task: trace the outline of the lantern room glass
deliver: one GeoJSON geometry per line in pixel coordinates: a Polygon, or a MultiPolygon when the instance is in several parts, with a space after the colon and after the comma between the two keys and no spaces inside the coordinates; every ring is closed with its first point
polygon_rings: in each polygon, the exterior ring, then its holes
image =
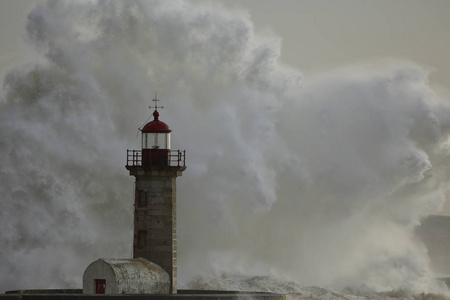
{"type": "Polygon", "coordinates": [[[142,133],[142,149],[170,149],[170,133],[142,133]]]}

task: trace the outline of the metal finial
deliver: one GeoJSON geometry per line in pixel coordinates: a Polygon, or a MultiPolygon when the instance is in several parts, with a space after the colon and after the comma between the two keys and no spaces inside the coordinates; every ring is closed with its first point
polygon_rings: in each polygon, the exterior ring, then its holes
{"type": "Polygon", "coordinates": [[[165,107],[163,106],[158,107],[157,105],[157,102],[161,100],[157,99],[157,95],[155,91],[155,97],[152,101],[156,102],[154,103],[156,104],[152,107],[153,106],[149,106],[150,109],[154,108],[156,112],[158,108],[164,109],[163,108],[165,107]]]}

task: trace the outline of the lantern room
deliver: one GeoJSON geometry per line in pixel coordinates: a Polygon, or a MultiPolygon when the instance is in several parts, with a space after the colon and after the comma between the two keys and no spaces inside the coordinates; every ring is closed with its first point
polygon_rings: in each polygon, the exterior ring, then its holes
{"type": "Polygon", "coordinates": [[[167,124],[159,120],[159,113],[156,108],[153,114],[154,120],[148,123],[141,129],[142,135],[142,162],[143,166],[166,166],[169,164],[170,146],[170,134],[171,130],[167,124]]]}
{"type": "Polygon", "coordinates": [[[170,134],[171,130],[167,124],[159,120],[159,113],[156,109],[153,113],[154,120],[146,124],[141,131],[142,133],[142,149],[170,149],[170,134]]]}

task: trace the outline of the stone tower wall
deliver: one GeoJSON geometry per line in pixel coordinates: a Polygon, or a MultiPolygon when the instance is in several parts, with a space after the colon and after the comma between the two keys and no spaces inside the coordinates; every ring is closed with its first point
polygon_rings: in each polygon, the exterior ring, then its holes
{"type": "Polygon", "coordinates": [[[177,244],[176,221],[176,177],[180,176],[185,167],[159,167],[145,170],[142,168],[134,168],[134,170],[130,170],[130,175],[134,175],[136,179],[135,186],[135,203],[133,251],[133,258],[142,257],[160,266],[170,275],[171,281],[171,293],[176,293],[177,287],[177,244]],[[146,206],[142,205],[142,199],[145,194],[146,206]],[[143,236],[142,232],[145,232],[145,242],[141,241],[143,236]]]}

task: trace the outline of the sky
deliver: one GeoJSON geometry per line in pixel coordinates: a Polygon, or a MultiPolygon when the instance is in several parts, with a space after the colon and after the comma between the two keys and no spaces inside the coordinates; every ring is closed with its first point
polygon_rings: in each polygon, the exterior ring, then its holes
{"type": "MultiPolygon", "coordinates": [[[[444,98],[450,99],[450,59],[448,59],[448,50],[450,46],[450,36],[447,31],[450,26],[450,1],[442,0],[419,1],[415,0],[381,0],[377,1],[345,0],[332,1],[320,0],[248,0],[244,1],[232,0],[223,1],[193,0],[211,6],[221,5],[229,9],[246,11],[254,25],[255,32],[263,36],[279,38],[281,45],[280,63],[299,70],[303,73],[305,81],[332,70],[362,63],[381,62],[388,65],[392,61],[411,61],[432,71],[429,76],[429,85],[444,98]]],[[[0,78],[11,68],[35,60],[34,48],[27,41],[25,27],[27,15],[37,4],[46,2],[42,0],[0,0],[0,78]]],[[[442,214],[450,216],[450,204],[445,206],[442,214]]]]}

